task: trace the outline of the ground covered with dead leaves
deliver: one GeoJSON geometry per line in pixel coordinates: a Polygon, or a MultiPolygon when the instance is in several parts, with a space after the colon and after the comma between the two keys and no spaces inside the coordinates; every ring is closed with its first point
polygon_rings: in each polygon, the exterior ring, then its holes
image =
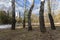
{"type": "Polygon", "coordinates": [[[24,28],[13,30],[6,29],[4,30],[0,30],[0,40],[60,40],[60,27],[56,27],[56,30],[51,30],[51,28],[49,27],[45,28],[47,29],[47,32],[45,33],[41,33],[39,27],[37,28],[38,27],[34,28],[33,29],[32,31],[28,31],[27,28],[23,29],[24,28]]]}

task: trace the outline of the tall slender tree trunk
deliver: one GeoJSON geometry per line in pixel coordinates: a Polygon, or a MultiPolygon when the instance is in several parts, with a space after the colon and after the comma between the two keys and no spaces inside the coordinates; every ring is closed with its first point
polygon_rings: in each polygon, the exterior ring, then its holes
{"type": "Polygon", "coordinates": [[[34,5],[34,0],[33,3],[29,11],[28,16],[28,31],[32,30],[31,19],[31,15],[34,5]]]}
{"type": "Polygon", "coordinates": [[[25,22],[26,24],[25,19],[26,7],[26,0],[23,1],[25,2],[24,5],[25,5],[24,8],[24,15],[23,24],[23,28],[25,28],[25,22]]]}
{"type": "Polygon", "coordinates": [[[25,13],[24,11],[24,15],[23,24],[23,28],[25,28],[25,13]]]}
{"type": "Polygon", "coordinates": [[[42,1],[41,4],[40,8],[39,17],[40,29],[41,32],[46,32],[46,30],[44,20],[44,1],[42,1]]]}
{"type": "Polygon", "coordinates": [[[51,11],[50,0],[48,0],[48,14],[50,22],[51,28],[51,29],[55,30],[56,29],[54,23],[53,16],[52,18],[51,11]]]}
{"type": "Polygon", "coordinates": [[[9,17],[9,11],[8,9],[7,14],[9,17]]]}
{"type": "Polygon", "coordinates": [[[15,15],[15,0],[12,0],[12,30],[15,30],[15,22],[16,24],[15,15]]]}
{"type": "Polygon", "coordinates": [[[19,14],[19,20],[21,16],[21,15],[20,11],[19,14]]]}

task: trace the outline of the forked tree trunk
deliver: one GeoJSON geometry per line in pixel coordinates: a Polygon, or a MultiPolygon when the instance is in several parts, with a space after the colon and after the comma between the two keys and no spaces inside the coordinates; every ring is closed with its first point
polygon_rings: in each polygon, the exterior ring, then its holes
{"type": "Polygon", "coordinates": [[[15,0],[12,0],[12,30],[15,30],[15,22],[16,24],[15,15],[15,0]]]}
{"type": "Polygon", "coordinates": [[[46,32],[46,30],[44,20],[44,1],[42,1],[41,4],[40,8],[39,17],[40,29],[41,32],[46,32]]]}
{"type": "Polygon", "coordinates": [[[51,28],[51,29],[55,30],[56,28],[55,27],[53,18],[51,14],[51,9],[50,4],[50,0],[48,0],[48,14],[50,22],[51,28]]]}
{"type": "Polygon", "coordinates": [[[34,0],[33,3],[28,13],[28,31],[32,30],[31,19],[31,14],[34,7],[34,0]]]}

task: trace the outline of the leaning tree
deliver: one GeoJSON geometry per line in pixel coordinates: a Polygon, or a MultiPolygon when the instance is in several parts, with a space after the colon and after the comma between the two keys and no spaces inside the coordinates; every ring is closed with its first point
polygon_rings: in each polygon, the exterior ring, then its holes
{"type": "Polygon", "coordinates": [[[28,31],[32,30],[31,19],[31,14],[34,7],[34,0],[33,1],[33,2],[30,9],[28,13],[28,31]]]}
{"type": "Polygon", "coordinates": [[[48,14],[50,22],[51,28],[51,29],[55,30],[56,28],[55,27],[53,18],[51,14],[51,10],[50,1],[52,0],[48,0],[48,14]]]}

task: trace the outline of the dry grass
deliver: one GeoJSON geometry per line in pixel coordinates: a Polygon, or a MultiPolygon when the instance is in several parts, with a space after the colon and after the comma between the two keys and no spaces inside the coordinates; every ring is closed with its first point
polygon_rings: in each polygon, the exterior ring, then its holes
{"type": "Polygon", "coordinates": [[[48,26],[47,31],[46,33],[41,33],[39,28],[36,27],[35,29],[34,27],[32,31],[28,31],[27,28],[23,29],[10,30],[6,29],[8,30],[0,30],[0,40],[60,40],[60,27],[55,27],[58,29],[54,30],[51,30],[48,26]]]}

